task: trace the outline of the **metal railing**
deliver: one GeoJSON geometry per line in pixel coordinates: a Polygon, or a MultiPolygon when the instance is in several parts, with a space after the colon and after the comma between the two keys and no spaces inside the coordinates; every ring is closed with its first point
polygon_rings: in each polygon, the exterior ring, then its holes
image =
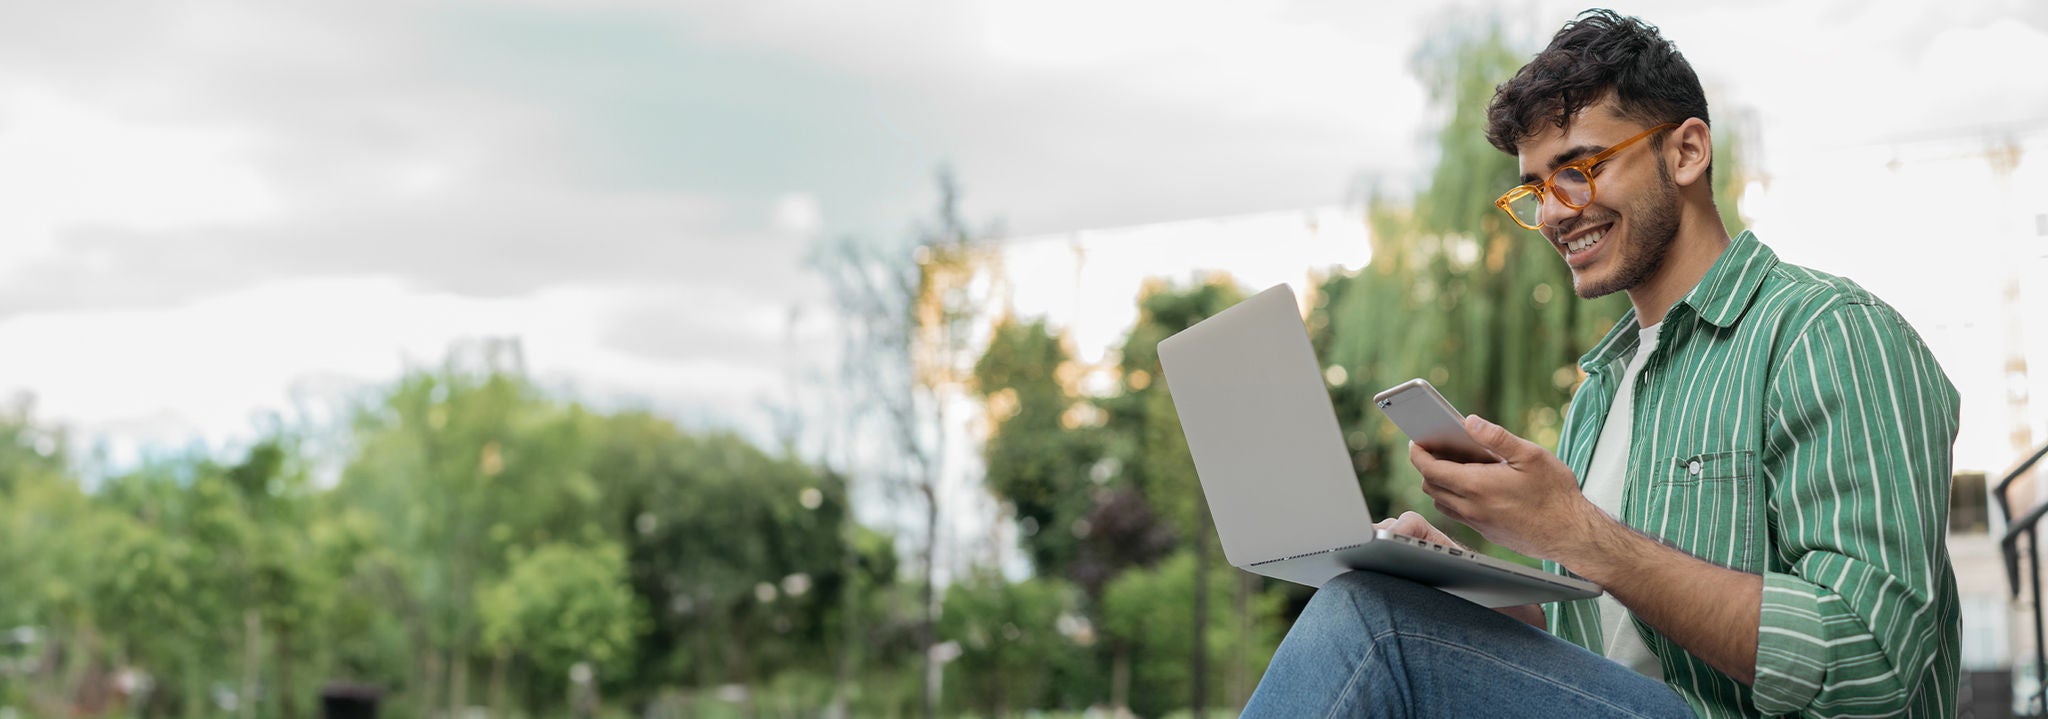
{"type": "Polygon", "coordinates": [[[2014,517],[2009,490],[2016,481],[2027,474],[2048,452],[2048,444],[2044,444],[2000,481],[1992,493],[2007,524],[2005,533],[2000,540],[2000,547],[2012,596],[2017,599],[2021,590],[2019,543],[2024,535],[2032,601],[2035,666],[2037,677],[2036,692],[2029,700],[2030,713],[2038,715],[2048,709],[2048,644],[2044,644],[2042,586],[2039,529],[2044,515],[2048,515],[2048,502],[2035,502],[2024,516],[2014,517]]]}

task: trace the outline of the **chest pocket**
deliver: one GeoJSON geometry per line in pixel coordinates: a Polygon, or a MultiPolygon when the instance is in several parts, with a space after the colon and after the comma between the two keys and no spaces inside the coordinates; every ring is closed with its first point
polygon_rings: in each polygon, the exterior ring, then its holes
{"type": "Polygon", "coordinates": [[[1667,481],[1672,484],[1681,484],[1720,481],[1745,480],[1754,475],[1755,452],[1745,450],[1707,453],[1676,458],[1672,463],[1673,472],[1667,475],[1667,481]]]}
{"type": "Polygon", "coordinates": [[[1645,488],[1646,495],[1632,513],[1642,521],[1635,526],[1696,556],[1721,565],[1745,571],[1760,572],[1767,540],[1763,531],[1762,482],[1757,479],[1756,452],[1747,450],[1690,453],[1656,461],[1645,488]]]}

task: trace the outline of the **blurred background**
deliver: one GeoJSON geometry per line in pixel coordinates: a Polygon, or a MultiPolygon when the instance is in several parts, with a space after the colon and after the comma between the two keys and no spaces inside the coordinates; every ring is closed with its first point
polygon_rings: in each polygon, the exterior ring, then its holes
{"type": "MultiPolygon", "coordinates": [[[[0,670],[0,717],[594,717],[1235,715],[1308,591],[1234,570],[1221,557],[1155,356],[1156,341],[1278,281],[1296,286],[1366,499],[1377,514],[1430,510],[1396,432],[1364,400],[1407,377],[1429,377],[1455,403],[1552,447],[1584,353],[1627,307],[1622,297],[1578,301],[1555,254],[1490,206],[1518,173],[1479,135],[1489,94],[1583,6],[1564,3],[1116,2],[424,2],[420,3],[8,3],[0,7],[0,670]]],[[[2038,714],[2038,590],[2001,541],[2048,492],[2029,464],[2047,437],[2048,271],[2048,5],[2022,0],[1775,2],[1618,3],[1662,28],[1698,70],[1712,100],[1718,204],[1731,230],[1752,229],[1787,260],[1851,277],[1897,306],[1930,344],[1964,397],[1949,540],[1965,605],[1963,715],[2038,714]]]]}

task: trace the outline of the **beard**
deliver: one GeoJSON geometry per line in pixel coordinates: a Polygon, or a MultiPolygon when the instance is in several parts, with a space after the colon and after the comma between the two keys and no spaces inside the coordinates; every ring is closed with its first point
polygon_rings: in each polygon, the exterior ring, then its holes
{"type": "Polygon", "coordinates": [[[1657,159],[1659,182],[1648,192],[1629,204],[1630,227],[1612,260],[1613,270],[1604,278],[1575,277],[1574,288],[1577,295],[1584,299],[1592,299],[1639,286],[1660,269],[1678,230],[1680,206],[1679,192],[1669,175],[1668,169],[1661,157],[1657,159]]]}

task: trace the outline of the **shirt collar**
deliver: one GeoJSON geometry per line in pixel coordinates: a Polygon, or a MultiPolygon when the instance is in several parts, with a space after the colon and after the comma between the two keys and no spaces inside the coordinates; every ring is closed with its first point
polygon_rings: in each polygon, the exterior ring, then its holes
{"type": "MultiPolygon", "coordinates": [[[[1738,322],[1749,307],[1769,270],[1778,264],[1777,255],[1748,231],[1744,231],[1734,238],[1699,283],[1665,315],[1666,328],[1674,317],[1688,311],[1716,327],[1728,328],[1738,322]]],[[[1580,366],[1588,372],[1604,367],[1626,352],[1632,351],[1638,343],[1637,313],[1631,307],[1596,346],[1580,358],[1580,366]]]]}
{"type": "Polygon", "coordinates": [[[1746,230],[1733,239],[1706,275],[1679,304],[1690,307],[1700,318],[1718,327],[1725,328],[1733,326],[1748,309],[1768,272],[1778,264],[1778,258],[1770,248],[1764,245],[1750,232],[1746,230]]]}

